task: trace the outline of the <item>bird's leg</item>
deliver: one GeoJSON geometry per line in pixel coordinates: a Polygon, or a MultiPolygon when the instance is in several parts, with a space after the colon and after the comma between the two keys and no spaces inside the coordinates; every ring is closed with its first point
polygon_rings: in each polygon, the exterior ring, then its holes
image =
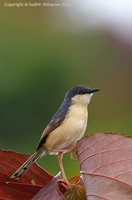
{"type": "Polygon", "coordinates": [[[70,153],[69,151],[70,157],[71,160],[76,160],[74,158],[73,151],[71,151],[70,153]]]}
{"type": "Polygon", "coordinates": [[[69,152],[71,160],[77,160],[75,159],[73,154],[76,147],[76,145],[73,146],[73,147],[69,152]]]}
{"type": "Polygon", "coordinates": [[[57,157],[58,159],[59,164],[62,174],[63,180],[64,178],[67,182],[67,180],[64,169],[62,161],[63,157],[63,152],[59,152],[57,157]]]}

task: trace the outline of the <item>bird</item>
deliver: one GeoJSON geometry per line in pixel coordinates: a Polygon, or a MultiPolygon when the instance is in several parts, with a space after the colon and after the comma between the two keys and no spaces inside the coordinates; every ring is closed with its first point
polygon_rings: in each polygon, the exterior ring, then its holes
{"type": "Polygon", "coordinates": [[[53,116],[51,120],[46,127],[43,132],[36,149],[35,153],[19,168],[12,174],[7,182],[9,183],[11,181],[16,179],[20,179],[30,168],[33,164],[35,162],[40,158],[48,154],[56,154],[57,156],[63,179],[67,180],[62,160],[63,158],[64,153],[70,153],[72,156],[72,153],[76,147],[77,142],[83,137],[87,127],[88,114],[88,110],[87,108],[93,93],[99,91],[99,89],[93,89],[87,86],[83,85],[77,85],[69,90],[66,94],[63,101],[61,105],[57,111],[53,116]]]}

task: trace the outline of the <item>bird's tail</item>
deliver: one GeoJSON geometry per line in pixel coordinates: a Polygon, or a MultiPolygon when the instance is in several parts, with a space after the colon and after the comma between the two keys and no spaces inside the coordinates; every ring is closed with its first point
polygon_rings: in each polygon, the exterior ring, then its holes
{"type": "Polygon", "coordinates": [[[11,180],[15,179],[18,179],[25,174],[34,163],[37,159],[46,154],[46,152],[44,150],[40,149],[34,153],[20,168],[12,174],[8,181],[7,182],[8,184],[11,180]]]}

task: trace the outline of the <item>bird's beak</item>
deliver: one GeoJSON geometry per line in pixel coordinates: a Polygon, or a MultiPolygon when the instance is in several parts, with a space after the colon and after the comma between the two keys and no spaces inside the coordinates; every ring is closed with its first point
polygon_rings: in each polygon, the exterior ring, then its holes
{"type": "Polygon", "coordinates": [[[99,91],[99,89],[91,89],[90,88],[89,93],[93,93],[99,91]]]}

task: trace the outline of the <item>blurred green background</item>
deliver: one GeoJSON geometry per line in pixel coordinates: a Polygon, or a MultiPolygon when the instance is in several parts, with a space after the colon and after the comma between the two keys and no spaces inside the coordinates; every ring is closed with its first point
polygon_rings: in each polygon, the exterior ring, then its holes
{"type": "MultiPolygon", "coordinates": [[[[89,108],[89,124],[86,134],[90,135],[96,132],[100,132],[109,131],[125,133],[130,136],[132,127],[131,107],[132,99],[132,58],[129,52],[125,51],[124,47],[119,45],[104,31],[94,31],[89,33],[86,31],[81,32],[79,27],[68,19],[64,17],[62,9],[40,8],[6,8],[3,6],[0,11],[0,141],[1,149],[9,149],[24,153],[33,153],[43,130],[59,106],[63,99],[65,92],[70,88],[78,84],[84,84],[93,87],[101,88],[100,92],[94,95],[89,108]]],[[[55,156],[48,156],[38,161],[42,166],[55,175],[60,170],[55,156]]],[[[66,173],[69,178],[79,173],[79,161],[70,161],[69,155],[65,155],[64,162],[66,173]]]]}

